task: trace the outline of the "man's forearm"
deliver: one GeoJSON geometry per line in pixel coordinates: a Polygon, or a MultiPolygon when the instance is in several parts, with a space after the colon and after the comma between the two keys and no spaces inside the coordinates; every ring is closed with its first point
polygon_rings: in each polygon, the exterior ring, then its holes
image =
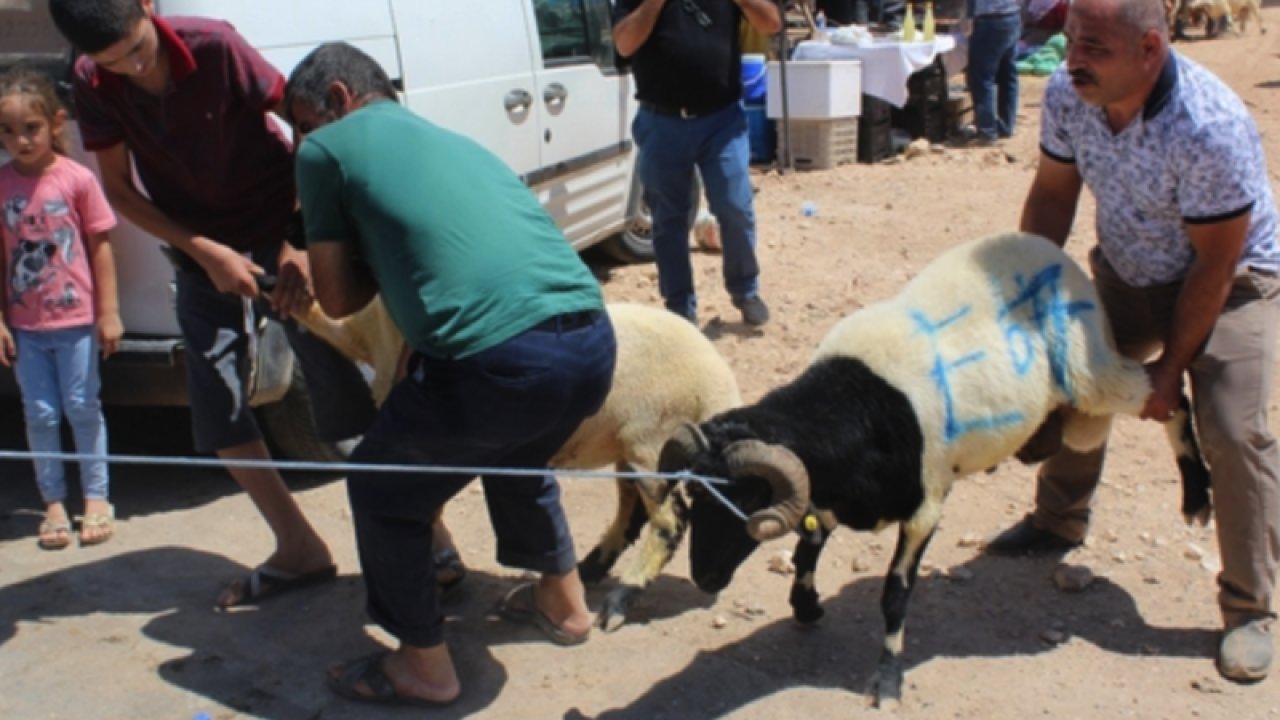
{"type": "Polygon", "coordinates": [[[1230,293],[1234,279],[1234,266],[1209,265],[1197,261],[1193,263],[1184,280],[1175,305],[1174,314],[1159,362],[1172,370],[1183,371],[1189,367],[1210,335],[1230,293]]]}
{"type": "Polygon", "coordinates": [[[208,242],[207,238],[201,239],[194,233],[175,222],[130,184],[126,189],[108,184],[105,188],[106,197],[113,208],[136,226],[194,258],[199,259],[203,251],[200,245],[201,240],[208,242]]]}
{"type": "Polygon", "coordinates": [[[614,44],[619,54],[625,57],[630,57],[648,40],[656,24],[660,14],[667,0],[645,0],[641,4],[614,26],[613,31],[614,44]]]}
{"type": "Polygon", "coordinates": [[[778,3],[773,0],[734,0],[739,6],[750,24],[758,30],[768,34],[776,33],[782,29],[782,17],[778,3]]]}
{"type": "Polygon", "coordinates": [[[1033,233],[1043,236],[1061,247],[1065,246],[1073,224],[1078,198],[1074,198],[1069,201],[1057,195],[1039,193],[1033,189],[1028,196],[1023,208],[1019,228],[1022,232],[1033,233]]]}

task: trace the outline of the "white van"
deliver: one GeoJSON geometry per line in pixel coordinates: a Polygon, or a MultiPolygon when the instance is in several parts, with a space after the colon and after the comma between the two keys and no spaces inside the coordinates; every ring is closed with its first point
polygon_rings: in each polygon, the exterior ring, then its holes
{"type": "MultiPolygon", "coordinates": [[[[611,0],[357,0],[155,0],[160,15],[195,15],[227,19],[285,75],[321,42],[343,39],[376,58],[401,90],[405,105],[439,124],[470,136],[503,158],[529,184],[577,249],[601,243],[626,261],[651,259],[652,251],[634,169],[635,150],[629,132],[635,104],[629,75],[618,68],[610,30],[611,0]]],[[[103,401],[109,404],[184,405],[187,401],[180,335],[175,317],[173,271],[160,250],[161,242],[123,220],[113,236],[126,337],[120,352],[103,365],[103,401]]],[[[280,327],[264,322],[252,401],[270,438],[285,455],[308,458],[333,457],[332,450],[314,438],[305,390],[280,327]]],[[[46,0],[0,0],[0,69],[18,62],[39,65],[60,81],[69,77],[70,52],[49,19],[46,0]]],[[[85,157],[77,137],[69,142],[75,158],[96,169],[93,157],[85,157]]],[[[11,377],[5,374],[4,391],[16,393],[11,377]]]]}

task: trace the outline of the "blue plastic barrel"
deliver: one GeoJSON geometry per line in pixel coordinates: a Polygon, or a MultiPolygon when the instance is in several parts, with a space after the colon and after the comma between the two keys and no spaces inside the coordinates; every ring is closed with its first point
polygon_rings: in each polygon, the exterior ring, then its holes
{"type": "Polygon", "coordinates": [[[766,74],[766,60],[764,54],[743,54],[742,62],[743,100],[749,104],[760,104],[764,102],[767,87],[766,74]]]}

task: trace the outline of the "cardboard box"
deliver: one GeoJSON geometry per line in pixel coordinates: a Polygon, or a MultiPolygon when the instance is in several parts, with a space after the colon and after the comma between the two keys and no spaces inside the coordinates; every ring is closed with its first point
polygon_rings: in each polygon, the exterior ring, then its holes
{"type": "MultiPolygon", "coordinates": [[[[857,117],[861,111],[862,63],[857,60],[823,60],[819,61],[790,61],[786,62],[787,114],[790,119],[824,119],[857,117]]],[[[783,118],[781,63],[775,61],[767,64],[767,113],[770,118],[783,118]]]]}

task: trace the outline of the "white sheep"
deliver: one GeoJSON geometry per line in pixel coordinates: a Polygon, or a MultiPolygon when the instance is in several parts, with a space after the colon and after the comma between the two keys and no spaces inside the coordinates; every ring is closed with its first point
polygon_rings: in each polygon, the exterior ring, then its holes
{"type": "MultiPolygon", "coordinates": [[[[905,615],[921,558],[941,519],[943,503],[955,479],[996,465],[1026,445],[1054,410],[1068,408],[1060,440],[1079,451],[1098,446],[1113,413],[1138,414],[1151,390],[1143,365],[1118,354],[1095,289],[1081,268],[1048,239],[1026,234],[1009,234],[961,245],[935,259],[895,297],[862,309],[840,320],[822,341],[809,368],[799,378],[766,394],[757,404],[728,411],[698,426],[686,426],[664,447],[659,469],[666,473],[687,468],[700,475],[732,479],[721,493],[736,511],[704,489],[692,488],[690,561],[694,582],[705,591],[719,592],[758,543],[798,529],[802,537],[795,554],[796,578],[790,598],[797,621],[814,622],[821,616],[813,573],[821,547],[837,523],[864,531],[899,523],[899,541],[881,596],[887,632],[878,668],[876,703],[900,699],[905,615]]],[[[1180,458],[1179,469],[1194,474],[1183,482],[1201,485],[1202,494],[1183,512],[1204,522],[1208,516],[1207,470],[1180,458]]],[[[1190,427],[1185,410],[1170,425],[1190,427]]]]}
{"type": "MultiPolygon", "coordinates": [[[[663,309],[633,304],[610,304],[606,307],[617,339],[617,357],[612,387],[601,410],[584,422],[550,462],[551,468],[592,469],[612,464],[620,471],[655,470],[663,443],[685,422],[702,422],[741,403],[733,372],[711,342],[687,320],[663,309]]],[[[599,625],[611,631],[620,627],[636,598],[670,561],[686,530],[687,505],[680,492],[671,492],[671,483],[655,479],[617,481],[618,503],[614,518],[594,549],[579,564],[584,582],[602,581],[625,549],[637,538],[647,522],[649,530],[631,566],[625,571],[600,612],[599,625]]],[[[373,396],[379,405],[392,388],[404,342],[378,297],[366,308],[342,320],[329,319],[314,303],[308,312],[294,317],[303,325],[351,359],[373,368],[373,396]]]]}

